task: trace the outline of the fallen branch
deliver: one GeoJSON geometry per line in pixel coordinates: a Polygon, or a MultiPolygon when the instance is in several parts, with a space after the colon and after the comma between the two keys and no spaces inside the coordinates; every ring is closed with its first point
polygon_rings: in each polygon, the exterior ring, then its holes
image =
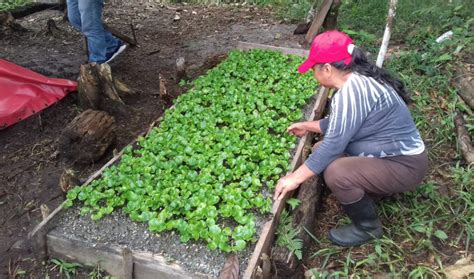
{"type": "Polygon", "coordinates": [[[105,23],[103,23],[105,29],[112,33],[114,36],[127,43],[131,46],[133,47],[137,45],[137,43],[135,35],[135,31],[132,24],[131,26],[130,24],[131,31],[132,29],[132,34],[134,37],[135,38],[130,38],[130,37],[124,34],[115,28],[110,26],[105,23]]]}
{"type": "Polygon", "coordinates": [[[458,94],[470,108],[474,110],[474,77],[472,73],[463,67],[460,67],[456,72],[456,77],[454,80],[455,86],[456,86],[458,90],[458,94]]]}
{"type": "Polygon", "coordinates": [[[457,138],[457,141],[463,157],[469,165],[470,164],[474,162],[474,148],[473,148],[471,139],[468,131],[465,127],[466,123],[462,114],[458,112],[456,116],[455,117],[455,122],[457,138]]]}

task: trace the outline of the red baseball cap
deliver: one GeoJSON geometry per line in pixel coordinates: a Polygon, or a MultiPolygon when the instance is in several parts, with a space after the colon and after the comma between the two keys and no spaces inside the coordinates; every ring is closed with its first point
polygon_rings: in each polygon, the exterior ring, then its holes
{"type": "Polygon", "coordinates": [[[342,61],[347,65],[351,62],[352,56],[349,52],[349,47],[354,41],[345,33],[333,30],[322,33],[315,37],[312,43],[310,50],[309,57],[299,66],[298,70],[301,74],[306,72],[317,64],[321,64],[342,61]]]}

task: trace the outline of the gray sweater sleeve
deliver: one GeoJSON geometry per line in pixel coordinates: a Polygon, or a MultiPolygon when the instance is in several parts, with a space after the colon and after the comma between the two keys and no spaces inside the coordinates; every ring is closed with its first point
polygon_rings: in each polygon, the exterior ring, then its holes
{"type": "Polygon", "coordinates": [[[329,124],[329,118],[323,118],[322,120],[321,118],[319,125],[320,123],[320,129],[322,134],[325,134],[328,126],[329,124]]]}
{"type": "Polygon", "coordinates": [[[328,165],[342,154],[343,154],[349,142],[362,125],[369,112],[370,108],[369,100],[363,98],[359,86],[349,85],[343,87],[335,94],[331,103],[331,112],[327,120],[322,120],[321,128],[325,135],[324,140],[320,147],[314,152],[310,156],[305,162],[305,165],[316,174],[322,173],[328,165]],[[326,121],[329,123],[326,126],[326,121]]]}

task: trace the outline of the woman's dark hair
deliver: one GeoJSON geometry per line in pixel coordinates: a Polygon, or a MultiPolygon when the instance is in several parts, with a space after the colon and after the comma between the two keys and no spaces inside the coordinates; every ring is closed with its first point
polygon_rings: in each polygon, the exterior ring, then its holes
{"type": "Polygon", "coordinates": [[[406,104],[410,104],[412,101],[402,81],[394,77],[387,71],[369,62],[366,56],[362,50],[356,47],[354,47],[352,54],[352,59],[350,64],[346,65],[342,62],[344,61],[329,63],[333,66],[339,70],[344,71],[349,71],[358,73],[365,76],[371,77],[378,81],[379,83],[391,86],[404,101],[406,104]]]}

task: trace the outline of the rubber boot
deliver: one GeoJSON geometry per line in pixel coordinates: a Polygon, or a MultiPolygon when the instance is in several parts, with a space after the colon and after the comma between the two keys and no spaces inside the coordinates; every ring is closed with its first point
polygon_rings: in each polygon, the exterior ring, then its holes
{"type": "Polygon", "coordinates": [[[351,246],[359,246],[373,239],[381,237],[383,233],[382,226],[377,213],[376,206],[372,199],[366,194],[364,194],[363,198],[355,203],[343,205],[344,210],[352,221],[351,224],[339,228],[331,229],[329,233],[329,239],[335,244],[348,247],[351,246]]]}

